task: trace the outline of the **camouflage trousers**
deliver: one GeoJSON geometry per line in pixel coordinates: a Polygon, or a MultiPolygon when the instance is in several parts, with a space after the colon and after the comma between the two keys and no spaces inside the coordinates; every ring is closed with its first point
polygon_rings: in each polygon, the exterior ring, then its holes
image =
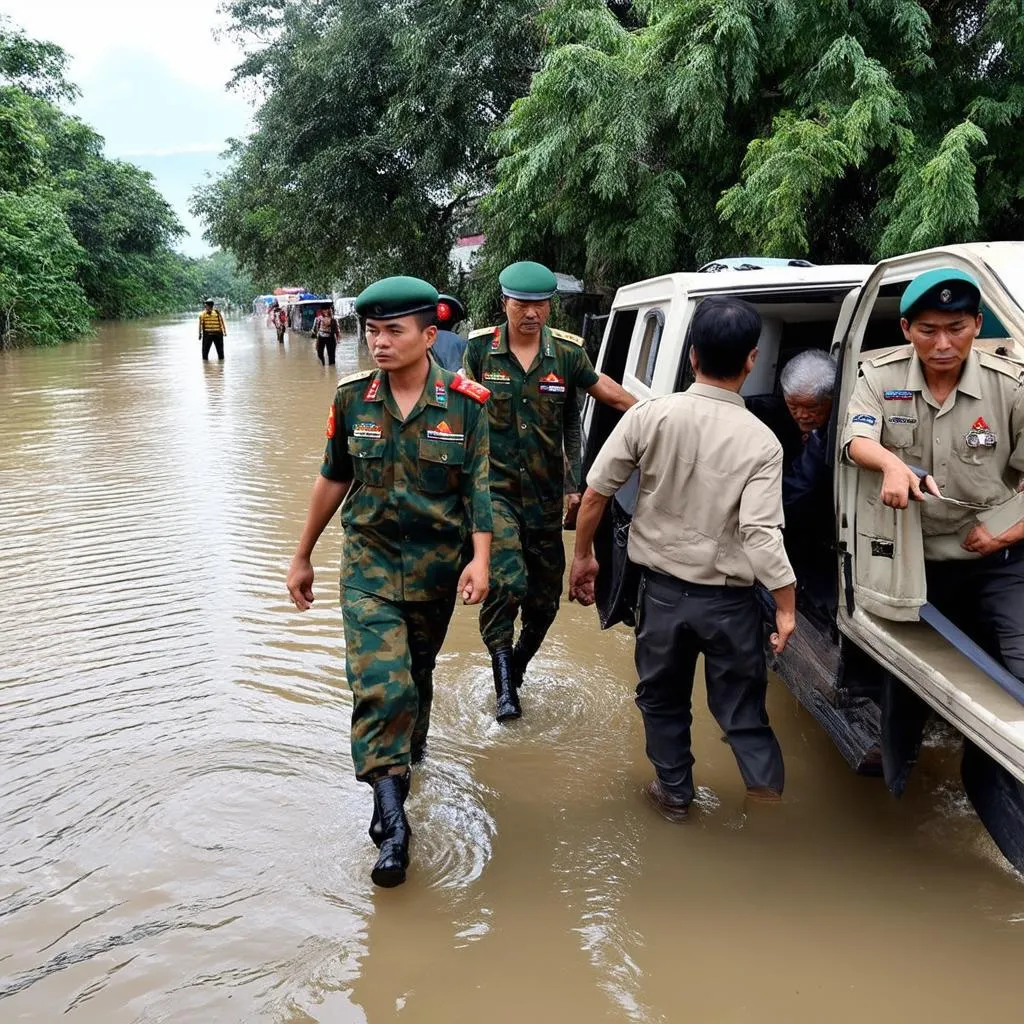
{"type": "Polygon", "coordinates": [[[516,614],[522,612],[522,632],[532,633],[538,646],[556,617],[562,592],[565,558],[561,524],[537,530],[527,527],[513,505],[501,497],[492,496],[493,529],[490,570],[490,590],[481,607],[480,628],[485,645],[491,653],[513,645],[516,614]]]}
{"type": "Polygon", "coordinates": [[[349,587],[341,588],[346,651],[346,672],[353,699],[351,731],[351,749],[356,778],[367,783],[389,768],[410,764],[412,750],[422,747],[426,741],[433,695],[432,673],[454,609],[455,596],[438,600],[395,603],[349,587]]]}

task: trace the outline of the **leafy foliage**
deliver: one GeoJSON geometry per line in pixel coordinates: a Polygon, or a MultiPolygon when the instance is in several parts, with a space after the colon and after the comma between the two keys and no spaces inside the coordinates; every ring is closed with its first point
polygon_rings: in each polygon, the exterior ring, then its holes
{"type": "Polygon", "coordinates": [[[450,245],[490,183],[495,157],[488,147],[489,135],[524,91],[539,55],[540,36],[533,22],[540,0],[236,0],[228,5],[238,31],[258,46],[237,72],[236,83],[264,90],[253,136],[232,146],[232,170],[196,193],[193,210],[207,221],[209,240],[234,252],[244,266],[263,279],[300,278],[313,289],[336,284],[351,290],[380,274],[405,272],[448,284],[450,245]]]}
{"type": "Polygon", "coordinates": [[[218,250],[207,256],[193,262],[191,269],[195,282],[195,298],[194,305],[198,306],[207,297],[214,297],[237,307],[248,309],[256,295],[267,290],[259,287],[245,271],[240,268],[232,254],[218,250]]]}
{"type": "Polygon", "coordinates": [[[67,56],[53,44],[31,40],[0,23],[0,83],[0,125],[0,346],[19,342],[52,343],[85,332],[91,316],[117,318],[147,315],[180,308],[194,301],[199,279],[190,262],[170,248],[183,231],[168,204],[153,186],[151,176],[133,165],[103,157],[103,139],[81,121],[62,112],[52,101],[77,94],[64,77],[67,56]]]}
{"type": "Polygon", "coordinates": [[[690,267],[731,252],[805,257],[819,262],[862,261],[943,242],[1021,236],[1024,218],[1024,22],[1016,0],[655,0],[636,0],[628,14],[599,0],[555,0],[540,18],[548,37],[542,68],[492,139],[500,157],[495,187],[482,205],[487,235],[481,281],[488,288],[502,265],[516,258],[539,258],[608,290],[630,280],[690,267]]]}

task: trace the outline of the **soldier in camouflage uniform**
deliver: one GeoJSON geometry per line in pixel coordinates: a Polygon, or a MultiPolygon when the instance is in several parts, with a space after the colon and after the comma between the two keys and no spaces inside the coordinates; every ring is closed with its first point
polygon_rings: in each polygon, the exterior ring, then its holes
{"type": "Polygon", "coordinates": [[[487,407],[490,424],[492,502],[494,525],[490,591],[482,606],[480,621],[482,637],[491,655],[499,722],[517,718],[522,714],[518,693],[527,665],[540,646],[558,611],[565,561],[561,529],[566,468],[563,453],[566,397],[575,387],[616,408],[626,410],[636,401],[609,377],[596,373],[577,337],[545,326],[556,285],[554,273],[538,263],[522,262],[506,267],[499,277],[507,323],[471,334],[463,360],[466,373],[492,391],[487,407]],[[513,646],[515,621],[521,609],[522,619],[519,639],[513,646]]]}
{"type": "Polygon", "coordinates": [[[433,692],[432,673],[458,594],[470,605],[486,596],[492,522],[488,478],[488,422],[483,408],[488,389],[435,365],[427,355],[435,336],[436,289],[419,279],[399,277],[377,282],[358,296],[355,311],[365,318],[367,343],[379,369],[347,376],[339,385],[328,418],[325,457],[313,491],[306,525],[288,576],[288,589],[297,607],[307,609],[313,601],[311,554],[318,538],[344,501],[341,519],[345,534],[341,584],[347,677],[353,693],[351,745],[356,777],[374,786],[374,808],[369,834],[381,851],[371,876],[377,885],[394,886],[405,880],[410,832],[403,805],[409,790],[409,766],[424,755],[433,692]],[[467,565],[464,553],[471,535],[473,554],[467,565]]]}

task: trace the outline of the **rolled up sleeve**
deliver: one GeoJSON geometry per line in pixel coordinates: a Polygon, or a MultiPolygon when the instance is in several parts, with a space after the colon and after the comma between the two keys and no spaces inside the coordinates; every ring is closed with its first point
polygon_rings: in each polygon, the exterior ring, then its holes
{"type": "Polygon", "coordinates": [[[639,463],[644,404],[634,406],[625,412],[598,454],[587,476],[587,485],[606,498],[614,495],[632,475],[639,463]]]}
{"type": "Polygon", "coordinates": [[[880,443],[882,434],[883,418],[882,402],[874,383],[867,374],[862,373],[857,382],[850,400],[842,437],[842,450],[845,456],[850,443],[854,438],[863,437],[880,443]]]}
{"type": "Polygon", "coordinates": [[[739,533],[743,549],[757,579],[769,590],[776,590],[795,583],[795,576],[784,547],[782,528],[784,521],[782,501],[782,450],[750,476],[741,495],[739,513],[739,533]]]}

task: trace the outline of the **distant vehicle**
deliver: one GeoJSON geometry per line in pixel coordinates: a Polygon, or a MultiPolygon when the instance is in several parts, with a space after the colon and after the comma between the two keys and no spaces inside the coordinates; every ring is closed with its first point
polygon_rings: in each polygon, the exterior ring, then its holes
{"type": "Polygon", "coordinates": [[[731,270],[740,270],[744,271],[779,268],[784,267],[811,267],[815,265],[804,259],[742,256],[720,258],[706,264],[699,268],[699,273],[713,273],[731,270]]]}
{"type": "Polygon", "coordinates": [[[309,333],[312,329],[318,311],[326,306],[334,308],[331,297],[304,297],[290,303],[288,309],[289,325],[292,330],[309,333]]]}
{"type": "MultiPolygon", "coordinates": [[[[692,383],[688,334],[695,308],[709,296],[732,295],[754,303],[763,318],[759,357],[743,391],[745,397],[780,395],[779,373],[787,360],[807,347],[829,350],[838,361],[840,375],[829,430],[835,511],[822,549],[835,551],[815,568],[821,577],[798,591],[798,631],[773,667],[804,707],[824,727],[855,771],[883,775],[892,792],[901,794],[919,750],[925,724],[922,701],[966,738],[962,774],[968,796],[1002,852],[1018,870],[1024,868],[1024,686],[926,602],[918,509],[897,513],[878,503],[878,477],[839,460],[839,434],[861,362],[905,345],[899,325],[899,299],[912,277],[937,266],[956,266],[970,272],[982,285],[984,325],[976,346],[1024,361],[1024,241],[949,246],[888,259],[876,265],[814,266],[788,260],[758,269],[665,275],[618,289],[597,359],[597,367],[641,399],[684,390],[692,383]]],[[[625,546],[636,494],[636,476],[615,497],[598,537],[598,610],[604,627],[633,618],[625,546]]],[[[584,412],[586,463],[590,463],[622,414],[588,399],[584,412]]],[[[742,258],[744,264],[770,261],[742,258]]]]}

